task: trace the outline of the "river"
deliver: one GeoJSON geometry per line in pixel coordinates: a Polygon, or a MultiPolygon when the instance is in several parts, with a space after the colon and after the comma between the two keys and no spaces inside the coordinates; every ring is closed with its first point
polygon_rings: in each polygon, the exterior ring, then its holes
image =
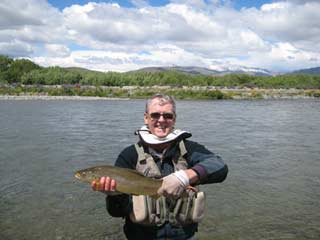
{"type": "MultiPolygon", "coordinates": [[[[199,227],[198,239],[241,239],[245,240],[270,239],[320,239],[320,100],[298,100],[177,101],[177,128],[188,130],[193,133],[192,140],[200,142],[223,157],[229,168],[228,177],[224,183],[202,186],[207,195],[207,206],[206,217],[199,227]]],[[[104,164],[112,164],[121,150],[126,146],[136,141],[135,130],[143,125],[144,100],[107,100],[103,101],[69,100],[57,100],[53,101],[35,100],[20,101],[10,100],[0,100],[0,240],[51,239],[55,240],[74,239],[80,240],[89,239],[97,240],[124,239],[122,232],[122,219],[112,218],[106,213],[104,195],[91,190],[89,186],[74,179],[73,174],[77,169],[104,164]]]]}

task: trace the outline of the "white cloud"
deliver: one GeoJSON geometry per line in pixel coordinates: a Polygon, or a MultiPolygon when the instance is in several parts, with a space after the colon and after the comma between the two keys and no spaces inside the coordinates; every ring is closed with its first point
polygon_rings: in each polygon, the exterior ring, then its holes
{"type": "Polygon", "coordinates": [[[73,37],[79,44],[90,46],[97,49],[110,49],[118,50],[122,48],[127,48],[129,52],[133,49],[148,49],[156,44],[171,44],[189,51],[194,52],[199,51],[201,55],[210,57],[226,55],[232,55],[258,48],[264,47],[263,41],[253,32],[245,28],[236,21],[231,20],[224,15],[229,13],[234,14],[237,20],[240,17],[238,13],[234,11],[226,9],[217,12],[217,16],[213,16],[204,11],[198,11],[188,6],[184,5],[170,4],[164,7],[154,8],[150,7],[141,9],[126,9],[109,4],[102,4],[90,3],[83,6],[74,6],[64,10],[64,14],[68,28],[73,29],[73,37]],[[79,20],[74,21],[77,15],[79,20]],[[228,23],[223,23],[226,19],[228,23]]]}
{"type": "Polygon", "coordinates": [[[65,67],[72,67],[70,66],[82,67],[94,70],[103,71],[117,71],[122,72],[131,70],[135,70],[142,67],[161,66],[169,66],[174,65],[191,66],[198,65],[209,66],[213,60],[203,59],[203,58],[172,45],[166,44],[161,44],[154,47],[152,51],[141,53],[129,53],[122,51],[109,51],[105,50],[93,51],[74,51],[67,57],[52,56],[48,57],[38,57],[32,58],[35,62],[43,66],[58,65],[65,67]]]}
{"type": "Polygon", "coordinates": [[[59,65],[65,67],[83,67],[89,69],[101,71],[118,71],[122,72],[139,68],[141,65],[139,64],[146,64],[157,65],[157,61],[150,59],[148,55],[134,54],[135,53],[130,54],[123,52],[99,51],[73,51],[69,57],[41,57],[33,58],[34,61],[41,65],[47,66],[54,65],[59,65]]]}
{"type": "Polygon", "coordinates": [[[171,0],[170,2],[175,4],[184,5],[190,6],[190,7],[198,9],[202,9],[206,7],[207,7],[207,5],[204,0],[171,0]]]}
{"type": "Polygon", "coordinates": [[[5,56],[9,55],[8,53],[10,53],[11,58],[12,57],[26,57],[30,56],[33,52],[33,49],[31,45],[15,40],[14,40],[10,42],[0,42],[0,55],[5,55],[5,56]]]}
{"type": "Polygon", "coordinates": [[[297,4],[304,4],[310,2],[317,2],[320,0],[288,0],[286,1],[291,2],[297,4]]]}
{"type": "Polygon", "coordinates": [[[56,9],[52,7],[44,0],[36,1],[38,0],[26,0],[12,1],[4,0],[0,2],[0,45],[9,47],[1,49],[1,54],[3,54],[14,57],[23,56],[29,56],[36,53],[41,48],[40,45],[48,43],[55,43],[63,41],[66,37],[63,23],[62,14],[56,9]]]}
{"type": "Polygon", "coordinates": [[[24,1],[12,1],[4,0],[0,2],[0,9],[1,13],[0,18],[0,29],[16,29],[20,27],[20,26],[31,25],[41,25],[42,21],[35,16],[35,15],[29,13],[35,13],[35,9],[37,9],[32,6],[37,3],[36,2],[24,1]]]}
{"type": "Polygon", "coordinates": [[[149,1],[147,0],[131,0],[131,3],[138,8],[148,7],[149,5],[149,1]]]}
{"type": "Polygon", "coordinates": [[[265,69],[271,69],[274,71],[282,72],[285,71],[290,71],[303,68],[308,68],[308,66],[319,66],[320,64],[319,54],[314,52],[302,51],[291,44],[287,42],[288,43],[278,43],[270,45],[270,50],[265,52],[259,51],[251,52],[245,60],[241,60],[237,58],[232,58],[228,60],[234,63],[239,65],[256,66],[264,66],[265,69]]]}
{"type": "Polygon", "coordinates": [[[68,57],[70,55],[70,51],[68,47],[63,45],[57,44],[46,44],[45,47],[47,52],[47,56],[50,57],[68,57]]]}
{"type": "Polygon", "coordinates": [[[320,8],[320,2],[312,2],[301,5],[298,6],[288,2],[281,2],[277,3],[263,5],[260,10],[250,9],[243,12],[243,18],[246,23],[252,22],[251,28],[266,39],[274,41],[288,41],[293,43],[297,43],[300,41],[311,40],[313,43],[320,39],[320,16],[319,12],[320,8]],[[251,20],[255,18],[255,22],[251,20]]]}
{"type": "Polygon", "coordinates": [[[101,48],[105,44],[129,45],[144,44],[148,44],[156,42],[169,41],[179,41],[194,40],[201,31],[193,28],[179,12],[173,6],[154,8],[150,7],[139,9],[131,9],[121,8],[117,5],[101,3],[102,4],[90,3],[82,7],[73,6],[64,10],[65,22],[68,28],[73,29],[77,40],[84,37],[88,39],[88,44],[97,43],[101,43],[101,48]]]}
{"type": "Polygon", "coordinates": [[[246,9],[242,11],[243,19],[247,26],[251,22],[251,29],[264,40],[264,42],[269,44],[271,51],[266,52],[262,51],[255,52],[250,55],[252,63],[254,62],[260,66],[264,66],[268,68],[279,70],[293,70],[299,68],[315,67],[320,65],[319,57],[320,55],[320,17],[319,13],[320,7],[320,3],[315,1],[288,1],[286,2],[277,2],[263,5],[260,9],[246,9]]]}

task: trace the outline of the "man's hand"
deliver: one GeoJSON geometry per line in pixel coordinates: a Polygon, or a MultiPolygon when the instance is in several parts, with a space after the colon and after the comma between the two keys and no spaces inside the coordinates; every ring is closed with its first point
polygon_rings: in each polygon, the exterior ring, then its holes
{"type": "Polygon", "coordinates": [[[185,190],[188,185],[189,187],[189,179],[187,174],[184,170],[180,170],[180,171],[175,172],[163,178],[162,186],[160,187],[158,191],[158,195],[163,195],[167,197],[177,198],[181,196],[181,195],[185,190]]]}
{"type": "Polygon", "coordinates": [[[93,181],[91,184],[91,186],[94,191],[98,191],[102,192],[106,194],[111,194],[115,193],[116,189],[116,181],[113,179],[107,176],[103,176],[105,177],[101,177],[99,182],[93,181]]]}

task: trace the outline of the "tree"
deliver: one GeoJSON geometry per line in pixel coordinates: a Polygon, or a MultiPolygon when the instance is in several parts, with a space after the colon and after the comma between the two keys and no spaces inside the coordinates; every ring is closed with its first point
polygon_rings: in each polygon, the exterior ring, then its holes
{"type": "Polygon", "coordinates": [[[33,70],[39,69],[42,68],[38,65],[29,60],[25,59],[19,59],[14,61],[13,61],[7,71],[8,71],[8,77],[7,82],[10,83],[19,83],[21,82],[21,78],[23,75],[24,74],[32,71],[33,70]]]}
{"type": "Polygon", "coordinates": [[[8,81],[8,77],[9,77],[8,73],[8,69],[9,69],[13,61],[14,60],[7,57],[0,55],[0,82],[7,83],[8,81]]]}

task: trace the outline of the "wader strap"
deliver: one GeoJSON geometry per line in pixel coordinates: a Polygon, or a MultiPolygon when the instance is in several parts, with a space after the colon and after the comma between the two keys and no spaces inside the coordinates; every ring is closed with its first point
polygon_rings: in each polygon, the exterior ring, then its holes
{"type": "Polygon", "coordinates": [[[176,205],[174,209],[173,214],[175,218],[177,217],[178,213],[179,212],[183,201],[182,202],[182,198],[179,198],[176,203],[176,205]]]}
{"type": "Polygon", "coordinates": [[[156,215],[155,215],[153,211],[154,209],[153,204],[154,200],[153,202],[151,198],[147,196],[147,204],[148,210],[149,222],[151,223],[155,222],[156,215]]]}
{"type": "Polygon", "coordinates": [[[135,148],[137,152],[138,156],[138,158],[136,166],[136,170],[141,173],[148,177],[159,178],[161,177],[161,173],[156,163],[151,155],[152,154],[146,153],[145,154],[144,149],[143,147],[138,145],[139,144],[135,144],[135,148]]]}
{"type": "Polygon", "coordinates": [[[179,149],[180,153],[178,158],[172,160],[174,167],[175,171],[181,170],[185,170],[188,169],[188,164],[186,158],[184,157],[187,153],[187,151],[183,140],[182,139],[179,143],[179,149]]]}
{"type": "Polygon", "coordinates": [[[138,160],[140,164],[140,160],[141,161],[145,160],[145,153],[143,147],[138,145],[139,144],[136,144],[134,145],[136,150],[138,154],[138,160]]]}
{"type": "Polygon", "coordinates": [[[159,226],[166,222],[168,219],[168,211],[166,203],[166,198],[163,196],[161,196],[157,201],[158,205],[156,206],[159,207],[160,214],[159,217],[159,221],[157,225],[159,226]]]}
{"type": "Polygon", "coordinates": [[[187,154],[187,151],[183,140],[179,142],[180,154],[181,156],[185,156],[183,155],[187,154]]]}

